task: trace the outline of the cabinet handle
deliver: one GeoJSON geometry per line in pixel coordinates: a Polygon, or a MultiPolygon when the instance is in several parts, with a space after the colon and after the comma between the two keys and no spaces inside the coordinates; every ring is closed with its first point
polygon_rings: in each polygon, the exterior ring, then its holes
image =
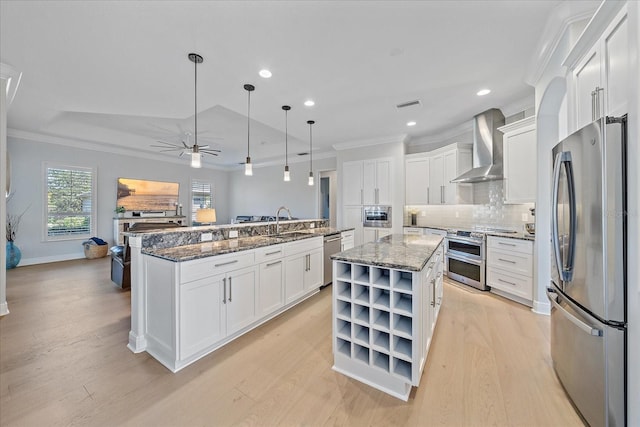
{"type": "Polygon", "coordinates": [[[513,264],[517,264],[516,263],[515,261],[499,258],[497,259],[500,261],[505,262],[513,264]]]}
{"type": "Polygon", "coordinates": [[[232,261],[231,261],[223,263],[215,264],[215,267],[217,267],[233,264],[238,262],[238,260],[234,260],[232,261]]]}
{"type": "Polygon", "coordinates": [[[432,286],[432,300],[429,304],[433,307],[435,307],[435,302],[436,298],[435,294],[436,284],[436,280],[435,278],[431,280],[432,286]]]}
{"type": "Polygon", "coordinates": [[[363,195],[363,189],[361,189],[361,204],[364,204],[363,195]]]}
{"type": "Polygon", "coordinates": [[[267,256],[268,256],[276,254],[281,253],[281,250],[276,251],[270,252],[269,252],[264,255],[267,256]]]}
{"type": "Polygon", "coordinates": [[[498,243],[499,245],[508,246],[514,247],[517,245],[515,244],[510,243],[498,242],[498,243]]]}
{"type": "Polygon", "coordinates": [[[509,281],[504,280],[500,278],[498,278],[498,281],[509,284],[513,286],[517,286],[517,284],[509,281]]]}
{"type": "Polygon", "coordinates": [[[276,265],[282,263],[282,261],[280,260],[278,261],[266,264],[266,267],[270,267],[274,265],[276,265]]]}
{"type": "Polygon", "coordinates": [[[444,191],[445,187],[443,186],[441,186],[441,204],[444,204],[444,191]]]}
{"type": "Polygon", "coordinates": [[[232,302],[232,279],[233,278],[229,277],[229,296],[228,301],[231,302],[232,302]]]}
{"type": "Polygon", "coordinates": [[[596,119],[596,104],[597,86],[595,90],[591,92],[592,110],[592,121],[595,121],[596,119]]]}
{"type": "Polygon", "coordinates": [[[429,204],[430,191],[430,187],[427,187],[427,204],[429,204]]]}
{"type": "Polygon", "coordinates": [[[223,304],[226,304],[226,278],[223,278],[223,304]]]}

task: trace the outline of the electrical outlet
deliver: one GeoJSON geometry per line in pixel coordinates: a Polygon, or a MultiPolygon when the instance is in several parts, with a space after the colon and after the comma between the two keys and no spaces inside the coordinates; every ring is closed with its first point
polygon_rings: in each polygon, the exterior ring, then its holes
{"type": "Polygon", "coordinates": [[[425,217],[426,215],[426,211],[421,211],[421,217],[425,217]]]}
{"type": "Polygon", "coordinates": [[[230,230],[229,233],[229,238],[238,238],[238,230],[230,230]]]}
{"type": "Polygon", "coordinates": [[[310,226],[311,229],[314,229],[315,227],[315,223],[311,223],[310,226]]]}
{"type": "Polygon", "coordinates": [[[201,236],[201,242],[203,242],[212,241],[213,237],[212,233],[202,233],[201,236]]]}
{"type": "Polygon", "coordinates": [[[528,220],[528,214],[524,213],[522,215],[522,220],[523,222],[527,222],[528,220]]]}

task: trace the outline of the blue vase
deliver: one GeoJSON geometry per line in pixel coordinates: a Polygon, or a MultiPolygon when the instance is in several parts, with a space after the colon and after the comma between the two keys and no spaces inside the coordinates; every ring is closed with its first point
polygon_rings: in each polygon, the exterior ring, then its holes
{"type": "Polygon", "coordinates": [[[19,263],[21,259],[21,252],[19,248],[15,245],[13,241],[6,242],[6,269],[12,269],[16,267],[19,263]]]}

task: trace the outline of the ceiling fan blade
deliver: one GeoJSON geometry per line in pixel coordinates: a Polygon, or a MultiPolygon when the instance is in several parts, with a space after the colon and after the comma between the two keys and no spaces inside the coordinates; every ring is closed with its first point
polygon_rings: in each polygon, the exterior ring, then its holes
{"type": "Polygon", "coordinates": [[[183,150],[183,148],[181,147],[171,147],[165,146],[151,145],[151,147],[155,148],[159,148],[165,151],[176,151],[183,150]]]}
{"type": "Polygon", "coordinates": [[[207,145],[198,145],[199,149],[207,149],[211,146],[207,145]]]}
{"type": "Polygon", "coordinates": [[[192,148],[188,146],[185,142],[186,141],[181,141],[185,149],[189,149],[192,148]]]}

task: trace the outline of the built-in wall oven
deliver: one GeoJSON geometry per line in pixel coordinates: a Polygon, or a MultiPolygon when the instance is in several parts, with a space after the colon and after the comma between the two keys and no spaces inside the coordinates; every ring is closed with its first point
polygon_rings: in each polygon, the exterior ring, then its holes
{"type": "Polygon", "coordinates": [[[481,233],[458,230],[449,230],[447,234],[447,245],[445,258],[448,277],[452,279],[474,287],[481,290],[488,290],[485,280],[485,234],[481,233]]]}
{"type": "Polygon", "coordinates": [[[363,209],[363,227],[376,227],[391,228],[392,226],[391,206],[376,205],[374,206],[365,206],[363,209]]]}

